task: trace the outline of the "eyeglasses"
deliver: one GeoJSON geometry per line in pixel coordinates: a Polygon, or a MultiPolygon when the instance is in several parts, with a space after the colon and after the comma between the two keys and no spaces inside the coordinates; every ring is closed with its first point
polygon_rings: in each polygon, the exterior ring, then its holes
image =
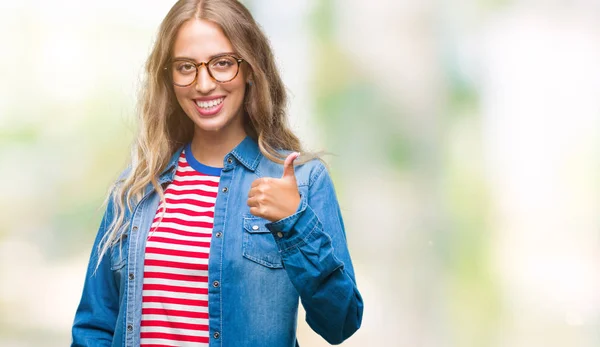
{"type": "Polygon", "coordinates": [[[197,63],[188,59],[176,59],[171,61],[164,69],[169,71],[173,84],[180,87],[185,87],[191,85],[197,81],[199,68],[203,65],[206,66],[208,73],[212,79],[220,83],[225,83],[234,79],[239,72],[239,66],[244,60],[231,55],[221,55],[213,58],[207,62],[203,62],[197,63]]]}

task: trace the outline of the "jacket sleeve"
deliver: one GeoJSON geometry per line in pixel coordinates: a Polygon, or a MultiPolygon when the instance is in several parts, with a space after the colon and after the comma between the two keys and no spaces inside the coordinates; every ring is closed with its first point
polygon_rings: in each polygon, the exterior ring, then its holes
{"type": "Polygon", "coordinates": [[[331,344],[339,344],[352,335],[361,325],[363,310],[363,301],[356,284],[354,272],[347,244],[343,221],[332,181],[325,167],[320,163],[313,171],[307,192],[301,193],[301,202],[295,214],[275,222],[267,224],[267,228],[271,231],[278,245],[283,261],[284,267],[298,292],[303,306],[306,312],[306,320],[310,327],[331,344]]]}
{"type": "Polygon", "coordinates": [[[110,346],[112,343],[114,331],[119,309],[119,294],[118,287],[111,269],[111,255],[108,251],[96,269],[98,258],[98,244],[106,232],[112,218],[112,202],[110,198],[93,246],[87,269],[82,296],[76,312],[72,330],[72,347],[96,346],[110,346]]]}

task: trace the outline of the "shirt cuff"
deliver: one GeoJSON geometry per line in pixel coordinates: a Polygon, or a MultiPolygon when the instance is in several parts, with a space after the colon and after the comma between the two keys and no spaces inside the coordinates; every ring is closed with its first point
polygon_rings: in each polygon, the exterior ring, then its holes
{"type": "Polygon", "coordinates": [[[295,213],[277,221],[265,224],[265,225],[271,232],[282,250],[293,247],[304,241],[306,238],[314,228],[318,220],[316,215],[309,206],[305,196],[301,194],[301,199],[298,207],[295,213]]]}

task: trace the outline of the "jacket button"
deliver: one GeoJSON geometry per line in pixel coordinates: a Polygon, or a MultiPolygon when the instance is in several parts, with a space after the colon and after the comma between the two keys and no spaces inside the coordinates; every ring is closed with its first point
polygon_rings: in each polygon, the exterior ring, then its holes
{"type": "Polygon", "coordinates": [[[233,161],[231,157],[228,157],[227,159],[227,163],[231,164],[233,161]]]}
{"type": "Polygon", "coordinates": [[[252,230],[258,230],[259,228],[259,226],[257,225],[253,225],[252,228],[252,230]]]}
{"type": "Polygon", "coordinates": [[[220,283],[218,281],[214,281],[213,283],[213,287],[217,288],[218,286],[219,288],[220,283]]]}
{"type": "Polygon", "coordinates": [[[220,335],[220,333],[219,332],[215,332],[213,335],[213,336],[215,339],[219,339],[220,335]]]}
{"type": "Polygon", "coordinates": [[[136,227],[135,225],[132,229],[134,230],[132,231],[137,231],[138,229],[137,225],[136,227]]]}
{"type": "Polygon", "coordinates": [[[224,187],[222,190],[222,192],[226,193],[227,191],[228,193],[228,187],[224,187]]]}
{"type": "Polygon", "coordinates": [[[277,232],[277,237],[282,238],[284,237],[282,236],[284,236],[282,232],[277,232]]]}
{"type": "Polygon", "coordinates": [[[128,332],[132,332],[133,331],[133,327],[132,324],[128,324],[127,326],[127,330],[128,332]]]}
{"type": "Polygon", "coordinates": [[[214,235],[218,238],[221,238],[222,237],[222,233],[220,232],[218,232],[214,235]]]}
{"type": "Polygon", "coordinates": [[[128,277],[130,281],[131,280],[134,280],[135,277],[133,273],[130,273],[128,277]]]}

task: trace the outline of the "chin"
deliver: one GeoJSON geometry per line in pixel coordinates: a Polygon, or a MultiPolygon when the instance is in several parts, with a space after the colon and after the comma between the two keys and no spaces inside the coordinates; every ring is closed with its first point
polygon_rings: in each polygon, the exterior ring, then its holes
{"type": "Polygon", "coordinates": [[[206,132],[217,132],[223,128],[223,124],[206,124],[208,123],[201,121],[197,121],[199,122],[195,122],[195,127],[199,130],[206,132]]]}
{"type": "Polygon", "coordinates": [[[194,121],[195,126],[198,130],[206,132],[218,132],[227,126],[228,123],[226,119],[224,119],[223,115],[217,115],[210,119],[200,116],[196,114],[194,121]]]}
{"type": "Polygon", "coordinates": [[[219,113],[212,116],[202,116],[195,107],[195,105],[190,105],[188,116],[191,115],[194,117],[190,117],[195,125],[196,131],[199,131],[209,133],[217,133],[228,130],[227,128],[237,127],[237,118],[242,116],[241,114],[233,115],[229,108],[223,108],[219,113]]]}
{"type": "Polygon", "coordinates": [[[223,127],[215,126],[210,127],[206,126],[197,126],[201,131],[211,133],[215,133],[219,132],[222,128],[223,127]]]}

